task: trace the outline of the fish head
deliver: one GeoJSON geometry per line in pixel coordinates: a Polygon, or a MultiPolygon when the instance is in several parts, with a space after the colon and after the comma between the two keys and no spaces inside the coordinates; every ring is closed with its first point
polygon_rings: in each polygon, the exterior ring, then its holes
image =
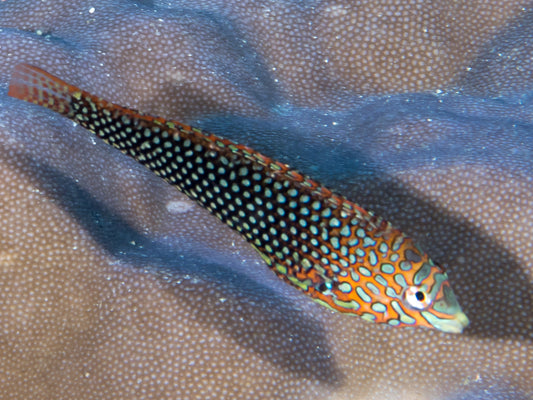
{"type": "Polygon", "coordinates": [[[402,282],[401,289],[401,295],[394,306],[399,310],[399,314],[403,313],[415,321],[415,325],[423,326],[450,333],[462,333],[463,329],[469,324],[469,320],[462,310],[452,289],[446,272],[440,265],[433,262],[428,256],[424,254],[421,262],[413,266],[413,274],[402,282]]]}
{"type": "Polygon", "coordinates": [[[452,289],[446,272],[443,267],[431,260],[412,240],[397,230],[390,229],[386,234],[374,235],[374,240],[359,241],[365,245],[349,248],[351,264],[337,273],[329,284],[321,285],[314,295],[320,302],[338,311],[356,314],[367,320],[397,327],[419,326],[450,333],[461,333],[470,321],[462,310],[452,289]]]}

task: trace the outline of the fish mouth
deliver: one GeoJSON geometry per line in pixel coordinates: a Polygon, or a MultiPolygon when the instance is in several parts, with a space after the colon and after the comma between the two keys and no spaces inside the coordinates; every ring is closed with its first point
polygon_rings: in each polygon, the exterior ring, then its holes
{"type": "Polygon", "coordinates": [[[450,333],[462,333],[464,329],[469,325],[469,320],[465,313],[461,311],[456,312],[451,318],[440,318],[431,313],[427,311],[423,311],[422,314],[426,320],[430,323],[432,327],[443,332],[450,333]]]}
{"type": "Polygon", "coordinates": [[[448,309],[451,318],[442,318],[440,324],[440,329],[445,332],[456,333],[462,333],[463,329],[469,325],[469,319],[462,310],[459,304],[455,295],[449,285],[445,285],[443,289],[445,300],[448,305],[448,309]]]}
{"type": "Polygon", "coordinates": [[[432,327],[443,332],[450,333],[462,333],[464,329],[469,325],[469,320],[465,313],[462,310],[455,295],[449,285],[447,281],[442,284],[440,290],[441,296],[435,302],[430,309],[421,312],[422,315],[432,327]]]}

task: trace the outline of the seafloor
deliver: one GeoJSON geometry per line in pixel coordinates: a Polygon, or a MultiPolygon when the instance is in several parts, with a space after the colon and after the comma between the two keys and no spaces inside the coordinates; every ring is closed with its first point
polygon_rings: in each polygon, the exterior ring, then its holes
{"type": "Polygon", "coordinates": [[[0,399],[296,399],[533,400],[533,16],[530,1],[502,0],[440,1],[405,0],[377,1],[117,1],[3,0],[0,9],[0,399]],[[461,336],[420,329],[397,329],[330,312],[275,277],[245,240],[142,167],[51,111],[7,97],[7,85],[14,66],[20,62],[31,63],[116,103],[196,125],[245,144],[296,167],[401,227],[447,268],[454,290],[472,323],[461,336]]]}

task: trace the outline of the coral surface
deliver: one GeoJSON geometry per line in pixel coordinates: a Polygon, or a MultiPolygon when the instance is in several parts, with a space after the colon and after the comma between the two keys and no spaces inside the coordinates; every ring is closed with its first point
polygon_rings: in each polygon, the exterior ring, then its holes
{"type": "Polygon", "coordinates": [[[527,400],[533,398],[533,16],[529,1],[510,0],[432,1],[247,1],[6,0],[0,4],[0,397],[15,399],[365,399],[527,400]],[[444,266],[471,325],[460,336],[422,329],[396,329],[327,310],[275,277],[245,240],[143,167],[51,111],[6,96],[12,68],[22,62],[33,64],[110,101],[198,126],[254,148],[299,169],[399,226],[444,266]]]}

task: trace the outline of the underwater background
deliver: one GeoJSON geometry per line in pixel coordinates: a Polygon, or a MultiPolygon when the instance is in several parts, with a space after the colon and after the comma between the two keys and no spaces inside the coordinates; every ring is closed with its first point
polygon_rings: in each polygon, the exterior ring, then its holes
{"type": "Polygon", "coordinates": [[[289,399],[533,399],[533,17],[530,1],[194,1],[37,1],[9,0],[0,3],[0,398],[289,399]],[[239,235],[138,164],[53,112],[7,97],[8,81],[16,64],[31,63],[112,102],[200,127],[244,144],[300,170],[387,219],[414,238],[437,261],[446,267],[455,293],[472,324],[461,335],[418,329],[395,329],[329,311],[274,276],[254,250],[239,235]]]}

